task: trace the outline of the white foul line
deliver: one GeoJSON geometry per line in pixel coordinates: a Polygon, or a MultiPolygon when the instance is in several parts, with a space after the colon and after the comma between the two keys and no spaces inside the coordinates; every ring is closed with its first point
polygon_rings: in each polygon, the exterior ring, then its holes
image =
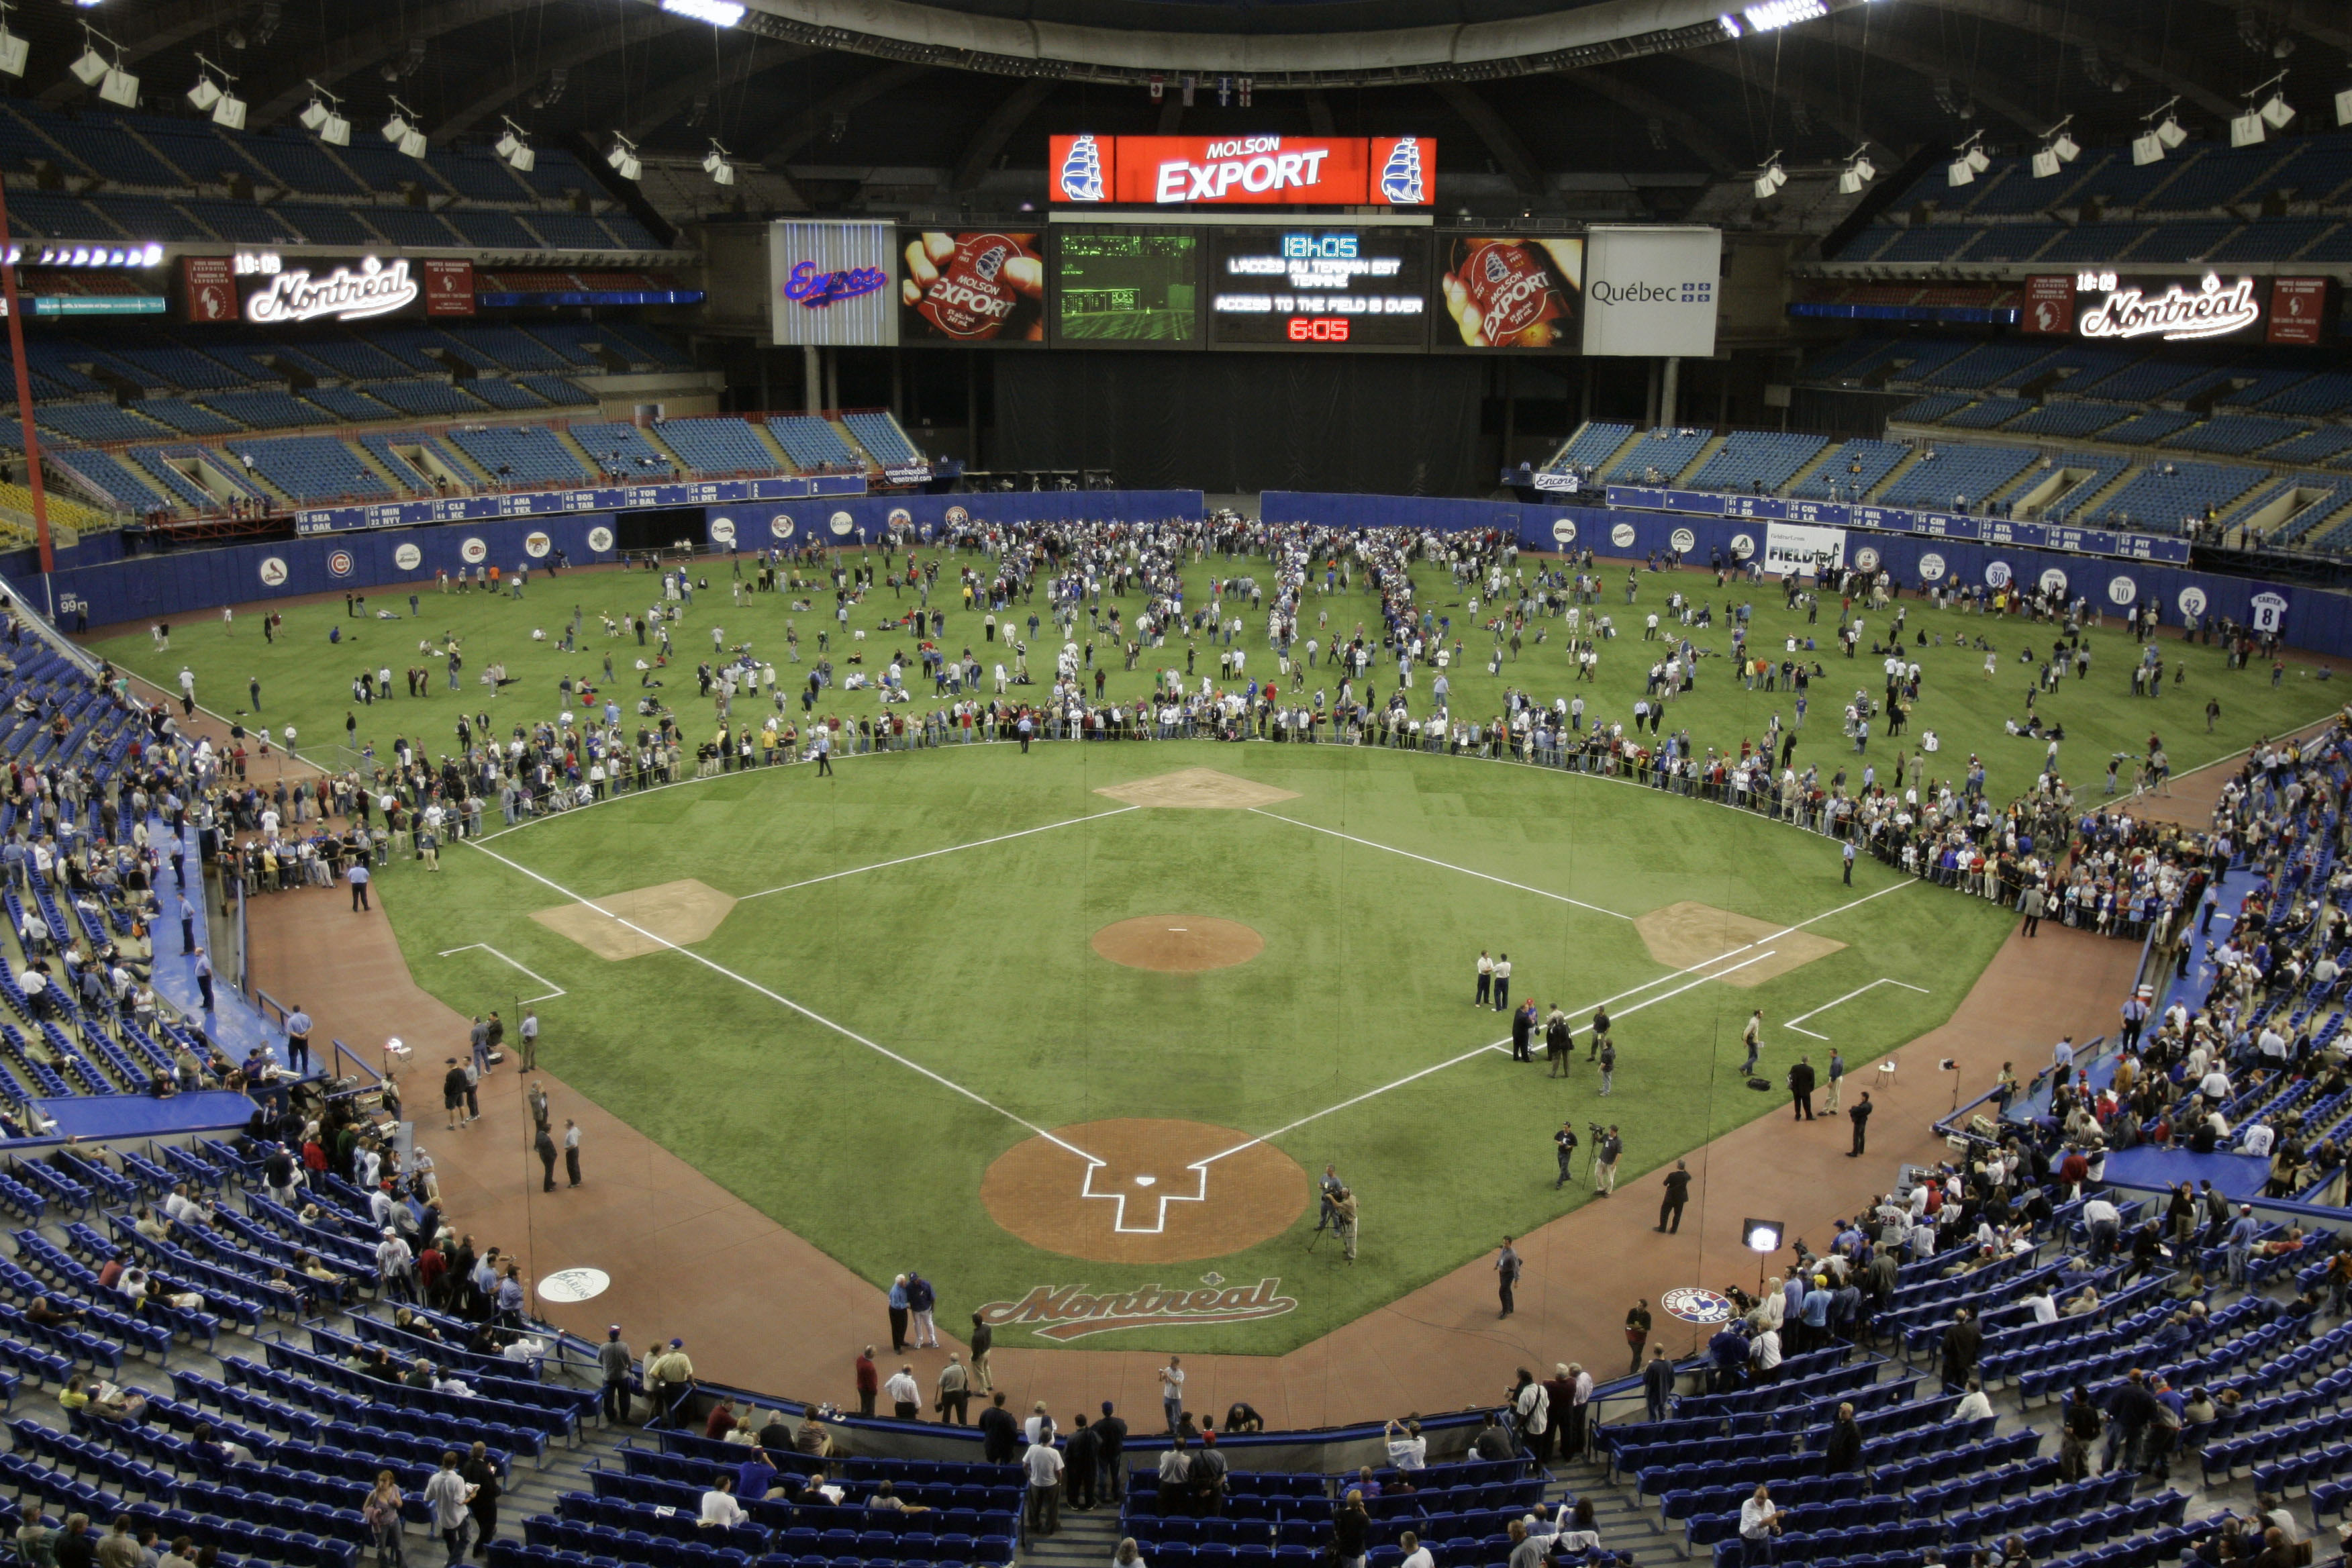
{"type": "Polygon", "coordinates": [[[530,969],[509,955],[487,943],[478,942],[441,952],[437,955],[445,958],[465,952],[478,950],[486,951],[529,976],[536,983],[551,988],[545,994],[526,999],[526,1004],[566,995],[564,989],[530,969]]]}
{"type": "Polygon", "coordinates": [[[483,846],[479,840],[465,840],[467,846],[659,945],[679,954],[863,1047],[924,1077],[962,1097],[993,1111],[1095,1165],[1106,1163],[1031,1121],[935,1071],[785,996],[621,916],[536,871],[483,846]]]}
{"type": "Polygon", "coordinates": [[[851,868],[743,895],[738,901],[763,897],[856,875],[1034,835],[1141,809],[1130,805],[1108,811],[1091,813],[1038,826],[851,868]]]}
{"type": "Polygon", "coordinates": [[[1252,813],[1360,845],[1501,885],[1620,920],[1632,921],[1633,917],[1557,893],[1363,838],[1253,806],[1252,813]]]}
{"type": "Polygon", "coordinates": [[[1923,994],[1930,994],[1927,989],[1887,977],[1882,977],[1786,1022],[1783,1026],[1818,1040],[1827,1041],[1827,1037],[1800,1026],[1807,1020],[1881,985],[1894,985],[1923,994]]]}
{"type": "MultiPolygon", "coordinates": [[[[1337,1111],[1344,1110],[1509,1044],[1507,1037],[1454,1057],[1226,1149],[1198,1163],[1202,1166],[1282,1135],[1337,1111]]],[[[1599,1007],[1698,972],[1721,962],[1916,883],[1916,879],[1907,879],[1685,968],[1670,973],[1594,1005],[1599,1007]]],[[[1672,991],[1626,1008],[1621,1016],[1625,1016],[1771,955],[1769,949],[1726,969],[1714,971],[1672,991]]]]}

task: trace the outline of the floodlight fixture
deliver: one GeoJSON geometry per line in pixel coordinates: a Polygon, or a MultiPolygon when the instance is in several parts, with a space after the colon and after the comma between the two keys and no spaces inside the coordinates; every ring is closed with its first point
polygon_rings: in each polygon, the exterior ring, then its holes
{"type": "Polygon", "coordinates": [[[642,165],[634,142],[625,135],[615,132],[613,145],[607,155],[608,163],[623,179],[634,182],[641,178],[642,165]]]}

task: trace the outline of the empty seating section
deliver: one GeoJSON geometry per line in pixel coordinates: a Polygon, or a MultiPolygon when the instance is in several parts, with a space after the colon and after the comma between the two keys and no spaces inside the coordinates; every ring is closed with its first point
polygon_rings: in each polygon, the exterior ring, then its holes
{"type": "Polygon", "coordinates": [[[1735,432],[1689,479],[1694,488],[1754,491],[1759,493],[1777,492],[1798,470],[1820,454],[1828,444],[1821,436],[1735,432]]]}
{"type": "Polygon", "coordinates": [[[677,464],[633,424],[616,423],[574,423],[569,432],[604,477],[624,479],[661,479],[673,476],[677,464]]]}
{"type": "Polygon", "coordinates": [[[481,428],[458,428],[447,437],[499,485],[543,484],[567,485],[589,482],[593,477],[551,429],[535,426],[495,426],[481,428]]]}
{"type": "Polygon", "coordinates": [[[2100,526],[2131,521],[2135,526],[2176,529],[2184,521],[2200,518],[2210,508],[2219,510],[2229,506],[2266,476],[2260,468],[2193,463],[2144,468],[2081,520],[2100,526]]]}
{"type": "Polygon", "coordinates": [[[1605,460],[1633,434],[1633,426],[1596,420],[1583,424],[1543,466],[1549,471],[1593,468],[1605,460]]]}
{"type": "Polygon", "coordinates": [[[1913,448],[1897,441],[1852,440],[1845,442],[1806,478],[1789,489],[1792,499],[1829,500],[1833,497],[1849,500],[1867,495],[1899,463],[1910,455],[1913,448]]]}
{"type": "Polygon", "coordinates": [[[1880,499],[1891,505],[1940,508],[1978,505],[2038,459],[2030,448],[1938,445],[1923,451],[1920,459],[1888,485],[1880,499]]]}
{"type": "Polygon", "coordinates": [[[305,505],[343,498],[364,500],[390,499],[393,491],[344,441],[329,436],[282,437],[237,444],[237,454],[251,460],[259,476],[289,500],[305,505]]]}
{"type": "Polygon", "coordinates": [[[770,418],[768,427],[794,466],[803,471],[863,468],[863,458],[825,419],[814,416],[782,416],[770,418]]]}
{"type": "Polygon", "coordinates": [[[921,462],[922,455],[887,409],[845,412],[841,418],[850,434],[873,459],[887,467],[921,462]]]}
{"type": "Polygon", "coordinates": [[[674,419],[658,422],[653,432],[696,476],[717,477],[775,471],[778,460],[760,438],[755,427],[742,419],[717,416],[674,419]]]}
{"type": "Polygon", "coordinates": [[[1710,438],[1709,432],[1654,429],[1632,447],[1603,479],[1610,481],[1636,484],[1670,482],[1693,461],[1710,438]]]}

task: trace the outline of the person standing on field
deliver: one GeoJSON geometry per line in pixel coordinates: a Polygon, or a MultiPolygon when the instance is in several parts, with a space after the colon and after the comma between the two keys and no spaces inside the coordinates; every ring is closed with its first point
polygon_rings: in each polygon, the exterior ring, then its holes
{"type": "Polygon", "coordinates": [[[1495,1011],[1508,1011],[1512,967],[1507,953],[1498,953],[1492,973],[1492,985],[1493,1007],[1495,1011]]]}
{"type": "Polygon", "coordinates": [[[1476,982],[1474,1006],[1485,1007],[1491,1004],[1494,971],[1494,963],[1486,950],[1482,950],[1476,963],[1476,982]]]}

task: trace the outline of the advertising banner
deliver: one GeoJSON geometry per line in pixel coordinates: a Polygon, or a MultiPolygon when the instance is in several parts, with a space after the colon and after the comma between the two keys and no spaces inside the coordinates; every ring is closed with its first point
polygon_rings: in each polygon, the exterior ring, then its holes
{"type": "Polygon", "coordinates": [[[1764,569],[1768,574],[1794,574],[1818,575],[1842,567],[1844,563],[1845,532],[1843,529],[1785,522],[1766,523],[1764,569]]]}
{"type": "Polygon", "coordinates": [[[1455,236],[1442,237],[1440,298],[1454,331],[1438,331],[1439,345],[1477,348],[1560,349],[1575,344],[1585,258],[1583,239],[1572,237],[1546,237],[1455,236]]]}
{"type": "Polygon", "coordinates": [[[836,223],[778,220],[769,225],[770,310],[772,343],[795,345],[895,346],[898,341],[898,310],[889,293],[897,268],[897,229],[886,223],[836,223]]]}
{"type": "Polygon", "coordinates": [[[1594,226],[1585,237],[1582,352],[1593,355],[1706,357],[1715,351],[1722,246],[1719,229],[1643,226],[1594,226]]]}
{"type": "Polygon", "coordinates": [[[968,346],[982,342],[1043,342],[1045,334],[1045,269],[1038,233],[1033,232],[901,230],[898,342],[908,344],[968,346]]]}
{"type": "Polygon", "coordinates": [[[2072,336],[2074,326],[2074,279],[2070,275],[2039,275],[2028,278],[2018,320],[2019,331],[2023,334],[2072,336]]]}
{"type": "Polygon", "coordinates": [[[238,297],[231,256],[182,258],[182,266],[185,287],[187,320],[199,322],[231,321],[239,319],[238,297]]]}
{"type": "Polygon", "coordinates": [[[2316,345],[2323,341],[2327,280],[2322,278],[2278,278],[2272,280],[2267,342],[2277,344],[2316,345]]]}
{"type": "Polygon", "coordinates": [[[1079,133],[1049,138],[1050,199],[1056,204],[1426,205],[1434,199],[1435,142],[1426,137],[1242,136],[1110,136],[1079,133]]]}
{"type": "Polygon", "coordinates": [[[470,317],[476,313],[473,263],[460,259],[425,259],[421,264],[426,315],[470,317]]]}

